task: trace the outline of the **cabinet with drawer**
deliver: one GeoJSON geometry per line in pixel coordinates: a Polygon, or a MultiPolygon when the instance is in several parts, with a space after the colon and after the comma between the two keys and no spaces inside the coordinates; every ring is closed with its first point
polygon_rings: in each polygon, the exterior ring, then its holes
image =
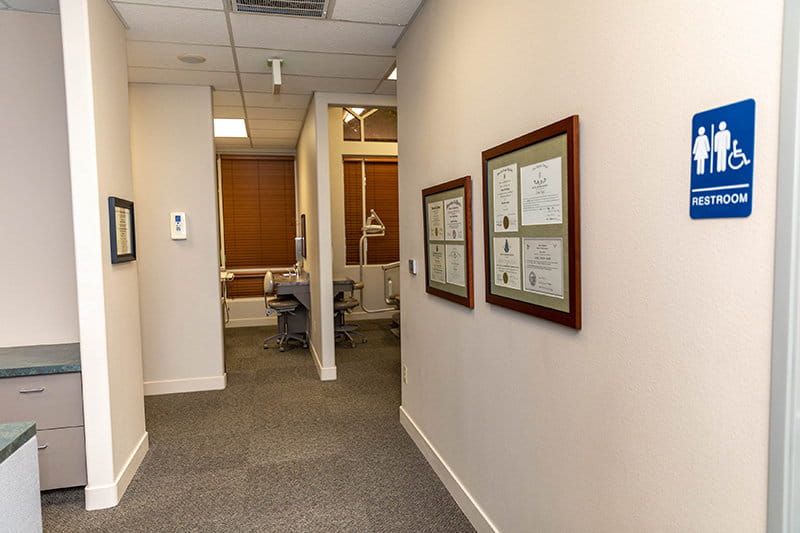
{"type": "Polygon", "coordinates": [[[83,422],[81,378],[80,372],[62,373],[0,378],[0,423],[27,421],[36,421],[39,456],[41,490],[86,485],[85,447],[83,422]]]}

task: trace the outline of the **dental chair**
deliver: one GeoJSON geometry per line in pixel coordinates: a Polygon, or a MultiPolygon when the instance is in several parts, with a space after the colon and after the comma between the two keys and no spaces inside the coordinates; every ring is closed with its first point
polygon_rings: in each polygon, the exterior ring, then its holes
{"type": "Polygon", "coordinates": [[[281,297],[273,294],[275,288],[274,283],[273,275],[271,271],[267,271],[264,278],[263,286],[264,290],[265,308],[267,316],[277,313],[278,325],[278,333],[264,340],[263,345],[263,349],[269,349],[269,342],[278,339],[277,345],[280,352],[284,352],[287,346],[291,346],[289,342],[293,340],[301,343],[304,348],[308,348],[308,344],[305,334],[301,334],[290,331],[289,324],[289,318],[301,304],[298,300],[292,297],[281,297]]]}

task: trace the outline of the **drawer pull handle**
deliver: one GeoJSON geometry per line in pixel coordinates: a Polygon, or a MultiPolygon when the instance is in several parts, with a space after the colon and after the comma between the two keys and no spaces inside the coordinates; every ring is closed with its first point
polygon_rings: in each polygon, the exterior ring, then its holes
{"type": "Polygon", "coordinates": [[[19,392],[24,394],[27,393],[34,393],[43,392],[45,389],[45,387],[38,387],[40,388],[24,389],[20,389],[19,392]]]}
{"type": "Polygon", "coordinates": [[[47,448],[48,446],[48,444],[46,442],[45,444],[37,446],[38,451],[39,450],[43,450],[47,448]]]}

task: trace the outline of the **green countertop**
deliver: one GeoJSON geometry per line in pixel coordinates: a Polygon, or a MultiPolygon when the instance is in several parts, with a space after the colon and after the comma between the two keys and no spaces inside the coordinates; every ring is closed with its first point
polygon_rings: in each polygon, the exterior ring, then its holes
{"type": "Polygon", "coordinates": [[[0,378],[75,372],[81,372],[79,343],[66,344],[27,346],[0,348],[0,378]]]}
{"type": "Polygon", "coordinates": [[[10,456],[31,438],[35,436],[36,432],[36,427],[34,422],[21,422],[17,423],[0,424],[0,464],[10,456]]]}

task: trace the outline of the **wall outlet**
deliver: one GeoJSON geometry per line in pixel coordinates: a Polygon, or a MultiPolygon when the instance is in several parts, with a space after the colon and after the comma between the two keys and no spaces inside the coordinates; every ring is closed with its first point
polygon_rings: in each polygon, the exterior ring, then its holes
{"type": "Polygon", "coordinates": [[[402,380],[404,384],[408,384],[408,369],[406,365],[404,365],[406,364],[402,365],[402,380]]]}

